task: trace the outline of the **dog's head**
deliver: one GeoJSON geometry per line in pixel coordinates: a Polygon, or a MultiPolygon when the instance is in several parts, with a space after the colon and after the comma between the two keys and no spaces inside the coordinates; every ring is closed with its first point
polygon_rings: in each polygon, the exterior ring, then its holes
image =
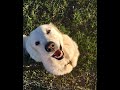
{"type": "Polygon", "coordinates": [[[34,58],[36,55],[36,57],[44,59],[53,58],[57,60],[62,60],[64,57],[64,53],[62,49],[63,49],[63,40],[62,33],[51,23],[49,24],[45,24],[40,26],[31,32],[28,40],[27,47],[28,47],[27,50],[29,54],[30,54],[33,59],[35,59],[37,58],[34,58]],[[32,56],[33,54],[33,57],[32,56]]]}

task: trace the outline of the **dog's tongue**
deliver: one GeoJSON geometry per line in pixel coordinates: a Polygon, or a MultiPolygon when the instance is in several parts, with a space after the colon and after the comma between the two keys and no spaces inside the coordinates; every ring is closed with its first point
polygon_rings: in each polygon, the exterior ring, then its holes
{"type": "Polygon", "coordinates": [[[58,49],[54,54],[54,56],[58,56],[57,57],[61,55],[61,50],[58,49]]]}

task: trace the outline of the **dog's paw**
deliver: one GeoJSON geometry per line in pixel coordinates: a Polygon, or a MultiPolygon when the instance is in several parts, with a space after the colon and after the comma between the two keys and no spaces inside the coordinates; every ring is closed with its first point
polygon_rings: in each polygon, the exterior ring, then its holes
{"type": "Polygon", "coordinates": [[[78,66],[77,65],[77,62],[73,62],[70,64],[74,67],[78,66]]]}
{"type": "Polygon", "coordinates": [[[65,69],[66,71],[66,73],[70,73],[72,71],[73,67],[72,68],[71,64],[67,64],[69,65],[66,65],[65,69]]]}

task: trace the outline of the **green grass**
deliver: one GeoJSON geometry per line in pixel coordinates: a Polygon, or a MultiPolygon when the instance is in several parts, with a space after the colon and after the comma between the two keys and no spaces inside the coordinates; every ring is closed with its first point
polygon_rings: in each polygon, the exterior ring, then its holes
{"type": "Polygon", "coordinates": [[[77,43],[81,54],[79,58],[77,67],[70,73],[62,76],[55,76],[47,72],[44,68],[42,64],[43,63],[37,63],[28,56],[24,56],[23,59],[23,89],[26,90],[96,90],[97,74],[97,69],[96,65],[97,61],[97,0],[24,0],[23,3],[23,34],[29,35],[30,32],[40,25],[52,22],[53,23],[63,32],[73,38],[77,43]]]}

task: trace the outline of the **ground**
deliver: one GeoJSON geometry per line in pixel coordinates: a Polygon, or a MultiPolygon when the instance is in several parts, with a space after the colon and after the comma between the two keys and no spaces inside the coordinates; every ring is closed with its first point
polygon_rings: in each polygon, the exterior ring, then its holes
{"type": "Polygon", "coordinates": [[[97,0],[23,0],[23,34],[29,35],[29,33],[37,27],[42,24],[50,23],[51,22],[55,24],[60,30],[62,32],[69,35],[71,37],[76,41],[79,47],[80,55],[77,67],[75,67],[71,73],[61,76],[55,76],[47,72],[44,68],[42,64],[43,63],[38,63],[36,62],[27,55],[28,56],[23,55],[23,89],[26,90],[96,90],[97,76],[97,64],[96,66],[97,60],[97,0]]]}

